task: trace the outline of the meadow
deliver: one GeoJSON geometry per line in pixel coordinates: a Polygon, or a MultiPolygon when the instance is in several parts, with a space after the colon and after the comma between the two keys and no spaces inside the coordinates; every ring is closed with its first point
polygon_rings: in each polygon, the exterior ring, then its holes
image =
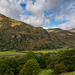
{"type": "MultiPolygon", "coordinates": [[[[0,58],[7,57],[11,57],[22,56],[29,52],[30,51],[24,51],[16,52],[16,50],[11,50],[13,51],[4,51],[0,52],[0,58]]],[[[58,49],[54,50],[56,49],[50,50],[43,50],[31,51],[37,54],[42,53],[44,54],[49,53],[58,53],[60,51],[65,51],[65,47],[64,49],[62,48],[63,49],[58,49]]]]}
{"type": "MultiPolygon", "coordinates": [[[[50,69],[44,69],[46,70],[41,70],[41,72],[37,75],[55,75],[51,72],[54,72],[50,69]]],[[[74,72],[70,72],[58,74],[61,75],[75,75],[75,70],[74,72]]]]}
{"type": "Polygon", "coordinates": [[[9,57],[13,57],[25,55],[25,53],[18,52],[14,51],[3,51],[5,52],[0,52],[0,58],[9,57]]]}
{"type": "Polygon", "coordinates": [[[49,69],[45,70],[47,69],[43,70],[41,70],[41,72],[37,75],[53,75],[52,72],[53,71],[49,69]]]}

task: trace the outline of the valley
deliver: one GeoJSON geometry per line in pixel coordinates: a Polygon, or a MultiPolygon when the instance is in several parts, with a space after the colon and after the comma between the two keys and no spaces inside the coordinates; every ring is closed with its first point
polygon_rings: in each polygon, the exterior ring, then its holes
{"type": "Polygon", "coordinates": [[[0,15],[0,75],[73,75],[75,74],[74,70],[75,72],[75,34],[74,29],[68,30],[63,30],[59,28],[48,29],[44,29],[41,27],[34,27],[26,23],[12,19],[1,14],[0,15]]]}

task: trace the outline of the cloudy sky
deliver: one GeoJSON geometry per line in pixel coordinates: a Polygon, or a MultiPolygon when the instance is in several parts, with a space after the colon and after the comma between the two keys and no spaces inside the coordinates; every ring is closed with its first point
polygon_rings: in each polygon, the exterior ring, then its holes
{"type": "Polygon", "coordinates": [[[70,29],[75,28],[75,0],[0,0],[0,13],[12,18],[13,19],[19,20],[27,23],[32,25],[36,27],[51,28],[59,28],[67,30],[70,29]]]}

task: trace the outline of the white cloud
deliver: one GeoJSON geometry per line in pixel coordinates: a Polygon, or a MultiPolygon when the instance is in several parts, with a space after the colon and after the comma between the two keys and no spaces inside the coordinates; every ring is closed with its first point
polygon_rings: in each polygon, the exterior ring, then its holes
{"type": "Polygon", "coordinates": [[[60,16],[56,16],[55,21],[63,21],[64,20],[64,16],[62,15],[58,15],[60,16]]]}
{"type": "Polygon", "coordinates": [[[43,24],[47,24],[47,26],[50,22],[49,19],[45,19],[45,17],[43,16],[38,17],[36,16],[28,16],[24,15],[26,16],[21,15],[21,21],[25,22],[32,25],[36,27],[39,27],[43,25],[43,24]]]}
{"type": "Polygon", "coordinates": [[[68,30],[74,28],[75,28],[75,20],[72,20],[72,21],[65,23],[62,24],[57,27],[63,29],[65,30],[68,30]]]}
{"type": "Polygon", "coordinates": [[[33,15],[40,16],[43,14],[44,15],[45,2],[45,0],[39,0],[41,1],[37,0],[36,1],[33,5],[33,1],[29,0],[27,1],[26,10],[32,12],[33,15]]]}
{"type": "Polygon", "coordinates": [[[43,29],[49,29],[47,27],[43,27],[43,29]]]}
{"type": "Polygon", "coordinates": [[[57,7],[55,7],[57,8],[53,10],[54,16],[56,21],[60,21],[61,19],[61,21],[65,20],[69,20],[70,21],[75,19],[75,1],[73,0],[60,0],[57,7]]]}
{"type": "Polygon", "coordinates": [[[46,9],[48,10],[53,8],[57,6],[59,1],[60,0],[46,0],[46,9]]]}
{"type": "Polygon", "coordinates": [[[19,19],[19,14],[23,13],[20,11],[22,10],[20,4],[20,0],[19,1],[15,0],[0,0],[0,13],[1,13],[5,15],[14,19],[19,19]]]}
{"type": "Polygon", "coordinates": [[[17,20],[21,17],[18,16],[22,13],[22,7],[21,9],[20,3],[25,2],[25,0],[0,0],[0,13],[4,14],[5,15],[14,19],[18,19],[17,20]]]}
{"type": "Polygon", "coordinates": [[[61,25],[60,24],[61,28],[66,29],[70,29],[70,27],[72,28],[74,27],[73,23],[75,23],[74,21],[75,19],[75,0],[35,0],[34,4],[33,1],[34,0],[0,0],[0,13],[1,13],[5,15],[14,19],[23,21],[36,27],[39,26],[46,25],[50,24],[50,20],[53,19],[55,19],[57,21],[62,21],[67,20],[70,22],[68,23],[66,23],[61,25]],[[20,4],[22,3],[25,3],[26,5],[25,10],[23,9],[22,8],[20,4]],[[32,15],[21,14],[24,12],[30,12],[31,14],[32,15]],[[51,14],[46,14],[46,16],[44,12],[49,13],[53,13],[51,14]],[[68,24],[70,23],[70,25],[68,24]]]}
{"type": "Polygon", "coordinates": [[[55,26],[53,27],[51,28],[59,28],[55,26]]]}
{"type": "Polygon", "coordinates": [[[21,16],[21,21],[23,21],[36,27],[39,27],[43,25],[44,24],[48,24],[46,25],[50,24],[50,22],[48,18],[47,20],[45,16],[44,16],[45,2],[47,0],[40,0],[42,1],[36,0],[33,5],[33,1],[32,0],[28,0],[26,6],[26,11],[28,11],[32,13],[33,14],[29,16],[28,14],[28,16],[24,15],[26,16],[21,16]]]}

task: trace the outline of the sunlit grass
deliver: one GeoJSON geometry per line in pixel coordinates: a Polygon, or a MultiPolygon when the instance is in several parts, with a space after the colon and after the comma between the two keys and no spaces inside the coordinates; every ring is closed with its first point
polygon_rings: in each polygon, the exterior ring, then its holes
{"type": "Polygon", "coordinates": [[[21,56],[25,55],[27,53],[23,53],[14,51],[3,51],[5,52],[0,52],[0,58],[8,57],[12,57],[21,56]]]}
{"type": "Polygon", "coordinates": [[[11,53],[16,53],[16,54],[20,52],[12,51],[2,51],[4,52],[0,52],[0,54],[4,54],[11,53]]]}
{"type": "MultiPolygon", "coordinates": [[[[3,57],[11,57],[20,56],[24,55],[30,51],[24,51],[16,52],[16,50],[11,50],[13,51],[6,51],[0,52],[0,58],[3,57]]],[[[42,53],[44,54],[49,53],[58,53],[60,51],[72,50],[73,49],[69,49],[61,48],[63,49],[58,49],[54,50],[56,49],[50,50],[43,50],[35,51],[31,51],[37,54],[42,53]]]]}
{"type": "MultiPolygon", "coordinates": [[[[43,69],[43,71],[42,69],[38,75],[57,75],[57,74],[53,74],[53,71],[50,69],[46,70],[48,69],[43,69]]],[[[75,70],[74,72],[70,72],[58,74],[60,75],[75,75],[75,70]]]]}
{"type": "Polygon", "coordinates": [[[74,72],[70,72],[59,74],[62,75],[75,75],[75,71],[74,72]]]}
{"type": "Polygon", "coordinates": [[[37,75],[53,75],[52,72],[52,70],[48,69],[50,70],[41,70],[41,72],[37,75]]]}

